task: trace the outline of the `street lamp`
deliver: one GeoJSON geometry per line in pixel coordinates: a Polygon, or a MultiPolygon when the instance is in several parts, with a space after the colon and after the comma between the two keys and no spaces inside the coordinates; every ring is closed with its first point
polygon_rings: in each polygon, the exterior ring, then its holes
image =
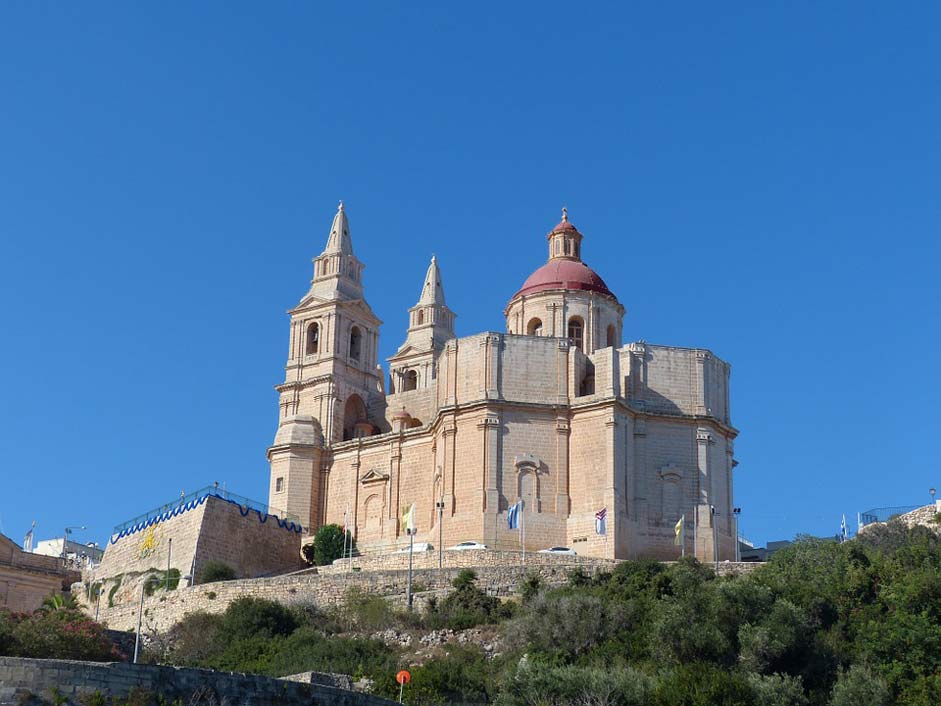
{"type": "Polygon", "coordinates": [[[935,504],[935,501],[936,489],[933,487],[929,489],[929,492],[932,500],[932,504],[935,504]]]}
{"type": "Polygon", "coordinates": [[[66,526],[64,532],[62,554],[61,556],[64,560],[67,556],[67,544],[69,535],[72,530],[84,530],[88,529],[84,526],[66,526]]]}
{"type": "Polygon", "coordinates": [[[739,529],[739,517],[742,508],[738,507],[733,508],[734,522],[734,558],[736,562],[740,562],[740,558],[739,529]]]}

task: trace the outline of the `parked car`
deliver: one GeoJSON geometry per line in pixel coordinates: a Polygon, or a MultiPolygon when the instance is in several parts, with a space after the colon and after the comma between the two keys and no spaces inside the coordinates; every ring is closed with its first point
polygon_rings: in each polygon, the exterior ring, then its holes
{"type": "Polygon", "coordinates": [[[449,551],[474,550],[485,550],[489,547],[481,543],[474,541],[465,541],[446,549],[449,551]]]}
{"type": "Polygon", "coordinates": [[[543,553],[561,555],[573,556],[577,556],[577,552],[567,547],[558,546],[541,550],[537,553],[543,553]]]}
{"type": "MultiPolygon", "coordinates": [[[[429,543],[422,542],[420,543],[415,543],[413,549],[415,553],[431,551],[433,550],[433,546],[429,543]]],[[[408,545],[404,547],[396,550],[391,553],[395,554],[405,554],[409,553],[410,549],[408,545]]]]}

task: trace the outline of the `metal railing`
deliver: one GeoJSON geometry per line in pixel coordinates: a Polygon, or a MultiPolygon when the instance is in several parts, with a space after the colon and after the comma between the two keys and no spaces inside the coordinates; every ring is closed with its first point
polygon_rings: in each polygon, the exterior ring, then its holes
{"type": "Polygon", "coordinates": [[[265,515],[273,515],[284,521],[290,521],[300,526],[300,520],[296,515],[290,514],[272,506],[248,498],[213,485],[183,495],[178,499],[155,508],[114,527],[113,534],[116,535],[130,528],[166,514],[176,509],[210,496],[234,502],[245,508],[257,511],[265,515]]]}
{"type": "Polygon", "coordinates": [[[911,505],[909,506],[896,506],[875,508],[859,513],[859,526],[863,527],[870,524],[878,522],[885,522],[899,515],[906,514],[923,506],[921,505],[911,505]]]}

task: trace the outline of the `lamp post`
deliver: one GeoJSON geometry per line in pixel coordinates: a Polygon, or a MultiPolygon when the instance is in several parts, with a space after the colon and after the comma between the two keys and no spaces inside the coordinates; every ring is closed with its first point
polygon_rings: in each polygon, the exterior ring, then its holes
{"type": "Polygon", "coordinates": [[[738,532],[739,532],[739,521],[738,519],[742,509],[738,507],[733,508],[734,524],[734,532],[733,530],[735,546],[734,556],[735,562],[740,562],[740,548],[738,532]]]}
{"type": "Polygon", "coordinates": [[[436,503],[438,514],[439,545],[438,556],[439,569],[441,569],[443,565],[443,528],[442,524],[444,507],[444,502],[443,498],[436,503]]]}
{"type": "Polygon", "coordinates": [[[935,503],[935,500],[936,490],[933,486],[929,490],[930,497],[931,495],[932,505],[936,504],[935,503]]]}
{"type": "Polygon", "coordinates": [[[719,563],[718,542],[718,528],[716,516],[717,512],[714,505],[710,505],[711,520],[713,528],[714,550],[714,556],[715,572],[718,576],[719,563]]]}
{"type": "Polygon", "coordinates": [[[67,544],[69,535],[72,530],[84,530],[88,529],[84,526],[67,526],[64,530],[63,545],[61,557],[64,560],[67,556],[67,544]]]}

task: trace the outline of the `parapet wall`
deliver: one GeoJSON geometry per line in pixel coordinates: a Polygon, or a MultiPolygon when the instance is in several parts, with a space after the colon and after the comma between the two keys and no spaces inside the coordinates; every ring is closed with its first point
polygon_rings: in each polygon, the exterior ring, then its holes
{"type": "MultiPolygon", "coordinates": [[[[186,614],[199,611],[221,614],[231,602],[242,596],[251,596],[276,601],[285,605],[313,605],[325,607],[339,603],[350,588],[355,587],[370,594],[400,600],[405,596],[408,571],[403,569],[342,572],[338,565],[319,573],[315,570],[286,576],[206,584],[155,595],[144,600],[143,633],[160,633],[169,629],[186,614]]],[[[579,569],[591,573],[597,570],[611,570],[617,563],[609,560],[541,555],[539,562],[522,564],[518,553],[513,561],[488,565],[474,564],[470,554],[492,555],[494,552],[462,552],[459,560],[468,563],[442,568],[419,568],[414,571],[413,586],[423,592],[439,593],[449,590],[454,579],[463,568],[473,568],[477,575],[478,586],[490,595],[505,598],[515,595],[524,578],[536,574],[546,586],[564,585],[571,570],[579,569]]],[[[107,623],[109,628],[121,630],[135,630],[139,605],[134,601],[109,608],[102,605],[99,619],[107,623]]],[[[720,574],[750,571],[759,565],[754,563],[721,563],[720,574]]]]}
{"type": "Polygon", "coordinates": [[[80,697],[99,692],[104,696],[126,696],[134,689],[145,690],[187,704],[196,702],[195,695],[202,695],[201,703],[222,703],[231,706],[246,706],[265,703],[285,706],[391,706],[394,702],[367,694],[316,684],[307,684],[261,676],[218,672],[206,670],[122,663],[104,663],[0,657],[0,704],[19,704],[26,694],[16,694],[16,690],[23,690],[49,700],[53,688],[64,697],[80,697]]]}
{"type": "MultiPolygon", "coordinates": [[[[215,496],[204,496],[200,501],[192,501],[146,526],[131,529],[111,537],[100,565],[85,575],[86,584],[101,583],[103,592],[115,603],[137,602],[141,578],[152,571],[163,573],[168,566],[179,571],[180,576],[189,575],[194,568],[197,576],[208,561],[217,560],[228,564],[241,579],[301,569],[304,565],[300,557],[300,534],[278,522],[278,518],[215,496]]],[[[179,585],[183,587],[188,583],[182,580],[179,585]]]]}

